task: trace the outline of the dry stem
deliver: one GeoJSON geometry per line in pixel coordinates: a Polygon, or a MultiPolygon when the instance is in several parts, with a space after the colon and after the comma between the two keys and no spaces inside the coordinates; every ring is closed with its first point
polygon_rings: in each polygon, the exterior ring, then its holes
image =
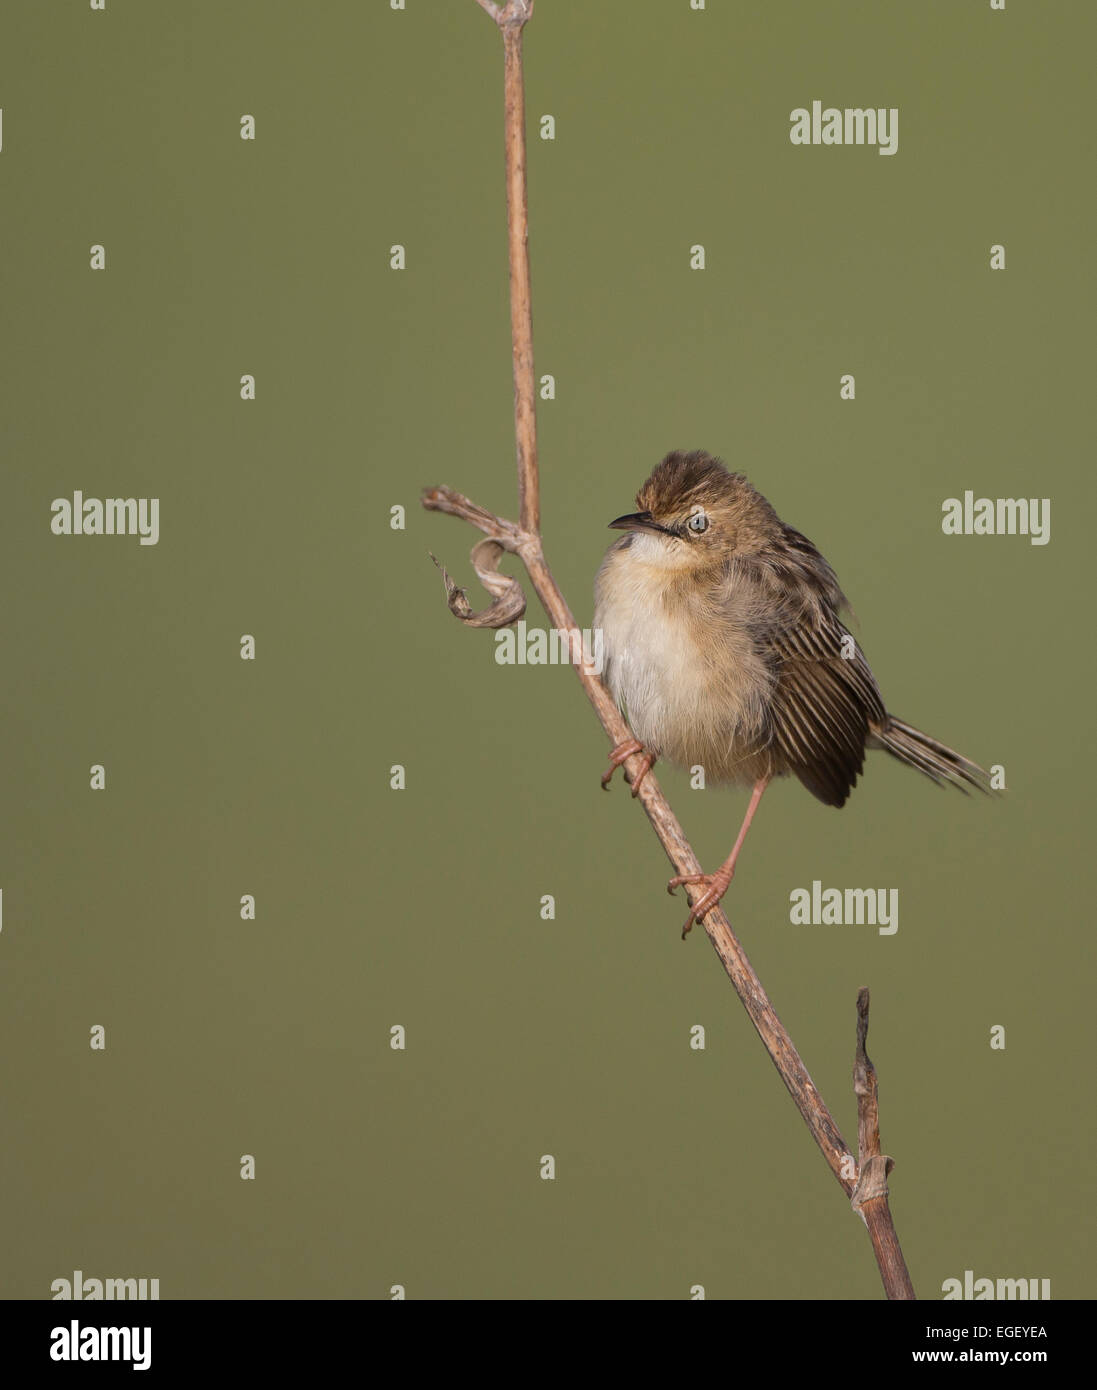
{"type": "MultiPolygon", "coordinates": [[[[614,747],[633,738],[630,729],[584,652],[575,620],[546,563],[539,528],[539,500],[526,187],[522,31],[532,12],[534,0],[510,0],[501,7],[488,0],[476,0],[501,29],[504,41],[506,182],[507,186],[513,359],[520,523],[516,524],[486,511],[459,493],[441,485],[424,490],[423,507],[465,519],[498,544],[485,552],[482,541],[473,551],[473,564],[493,595],[493,604],[483,614],[473,614],[462,593],[443,570],[450,606],[462,620],[477,626],[497,626],[518,616],[511,581],[495,572],[503,551],[518,555],[553,626],[568,633],[574,667],[604,729],[614,747]]],[[[852,1155],[720,906],[708,911],[702,923],[737,993],[834,1176],[850,1198],[868,1226],[888,1298],[914,1298],[890,1217],[886,1195],[866,1188],[864,1172],[856,1183],[850,1173],[852,1155]],[[905,1284],[895,1276],[900,1266],[905,1284]]],[[[703,871],[654,775],[649,772],[636,793],[678,876],[698,874],[703,871]]],[[[643,765],[642,755],[633,753],[623,765],[630,783],[643,765]]],[[[704,889],[702,885],[686,888],[692,904],[704,889]]]]}

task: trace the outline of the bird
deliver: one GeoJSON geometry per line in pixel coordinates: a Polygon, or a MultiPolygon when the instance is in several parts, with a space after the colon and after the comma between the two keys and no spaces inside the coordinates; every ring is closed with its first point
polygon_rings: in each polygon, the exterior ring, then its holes
{"type": "Polygon", "coordinates": [[[785,521],[745,477],[705,451],[673,452],[663,457],[636,495],[636,510],[608,523],[626,534],[612,542],[596,575],[594,626],[602,635],[605,680],[634,737],[614,747],[602,784],[607,790],[615,769],[634,753],[644,754],[632,794],[659,757],[684,768],[703,767],[707,782],[751,785],[749,805],[731,853],[715,874],[678,875],[667,886],[703,885],[683,928],[682,937],[723,898],[763,793],[772,779],[792,775],[825,806],[843,807],[863,770],[867,749],[881,749],[940,784],[991,793],[991,777],[982,767],[889,712],[865,656],[840,616],[850,609],[834,571],[814,544],[785,521]]]}

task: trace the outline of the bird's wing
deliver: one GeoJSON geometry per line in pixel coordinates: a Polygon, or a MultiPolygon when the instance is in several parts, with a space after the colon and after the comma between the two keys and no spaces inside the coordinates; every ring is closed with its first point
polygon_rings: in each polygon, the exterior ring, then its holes
{"type": "Polygon", "coordinates": [[[886,724],[887,714],[876,681],[856,642],[837,614],[845,601],[832,570],[808,540],[786,527],[782,546],[765,558],[765,584],[770,595],[777,599],[772,619],[757,631],[757,639],[773,678],[768,711],[774,741],[790,769],[817,798],[829,805],[842,806],[862,770],[870,725],[886,724]]]}
{"type": "Polygon", "coordinates": [[[886,712],[872,673],[845,626],[834,616],[829,621],[786,629],[774,634],[768,653],[775,679],[769,709],[775,742],[787,760],[790,769],[813,794],[827,805],[842,806],[862,770],[870,724],[886,721],[886,712]],[[852,654],[843,658],[843,648],[852,654]]]}

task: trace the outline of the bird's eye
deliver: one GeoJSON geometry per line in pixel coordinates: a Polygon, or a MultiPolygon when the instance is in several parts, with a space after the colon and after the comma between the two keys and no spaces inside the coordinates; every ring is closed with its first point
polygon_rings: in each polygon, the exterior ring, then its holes
{"type": "Polygon", "coordinates": [[[697,509],[688,519],[686,524],[688,529],[695,534],[700,534],[707,530],[709,523],[708,517],[702,509],[697,509]]]}

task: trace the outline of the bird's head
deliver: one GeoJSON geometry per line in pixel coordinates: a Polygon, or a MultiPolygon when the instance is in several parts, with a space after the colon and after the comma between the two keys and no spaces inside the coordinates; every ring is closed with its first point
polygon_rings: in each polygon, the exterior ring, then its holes
{"type": "Polygon", "coordinates": [[[719,460],[704,452],[676,452],[666,455],[635,496],[637,511],[614,519],[609,526],[632,533],[617,546],[630,548],[639,559],[680,571],[704,570],[737,554],[753,553],[761,549],[781,525],[774,510],[741,474],[730,473],[719,460]]]}

